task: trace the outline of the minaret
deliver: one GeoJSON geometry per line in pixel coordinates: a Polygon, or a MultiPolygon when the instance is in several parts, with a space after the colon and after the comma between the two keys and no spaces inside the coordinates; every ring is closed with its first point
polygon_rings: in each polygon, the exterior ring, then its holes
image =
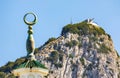
{"type": "Polygon", "coordinates": [[[36,15],[32,13],[27,13],[26,15],[25,13],[24,20],[23,18],[24,22],[28,25],[28,37],[26,43],[26,48],[27,52],[26,61],[21,64],[15,68],[12,72],[14,75],[20,78],[44,78],[44,76],[47,76],[49,72],[49,70],[42,64],[35,59],[34,51],[35,49],[35,44],[33,36],[33,32],[32,28],[35,23],[36,23],[37,19],[36,15]],[[34,16],[34,20],[32,22],[28,22],[26,19],[26,16],[30,14],[34,16]]]}

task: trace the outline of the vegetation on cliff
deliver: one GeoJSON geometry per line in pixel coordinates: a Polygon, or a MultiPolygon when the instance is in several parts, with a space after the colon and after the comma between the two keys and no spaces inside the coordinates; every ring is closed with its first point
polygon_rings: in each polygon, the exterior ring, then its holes
{"type": "Polygon", "coordinates": [[[63,35],[69,32],[70,33],[82,35],[86,35],[90,34],[99,35],[106,34],[103,28],[90,24],[88,24],[85,22],[80,22],[82,23],[73,24],[69,24],[64,27],[63,28],[61,34],[62,35],[63,35]]]}
{"type": "Polygon", "coordinates": [[[53,37],[52,37],[47,40],[49,41],[46,41],[44,45],[45,45],[57,39],[53,37]]]}
{"type": "MultiPolygon", "coordinates": [[[[77,76],[77,72],[79,71],[81,75],[78,78],[82,76],[91,77],[87,74],[88,72],[89,71],[93,71],[88,73],[94,75],[94,68],[96,68],[96,70],[95,71],[103,75],[104,75],[104,71],[108,70],[107,74],[110,75],[112,72],[112,75],[114,75],[114,71],[113,73],[114,68],[107,68],[112,66],[109,65],[115,66],[116,64],[112,61],[116,61],[117,62],[117,64],[116,68],[120,66],[119,61],[114,60],[117,59],[113,56],[117,55],[118,58],[119,56],[119,54],[115,51],[114,53],[113,43],[111,38],[109,34],[108,34],[100,27],[84,21],[83,22],[75,24],[69,24],[64,27],[63,28],[61,34],[62,36],[55,38],[53,37],[48,39],[48,41],[46,41],[44,45],[39,48],[37,48],[35,49],[35,53],[37,60],[38,60],[45,63],[48,68],[49,70],[50,68],[50,74],[52,74],[52,78],[56,77],[58,77],[59,73],[58,72],[61,72],[61,68],[63,72],[64,70],[64,73],[60,73],[64,76],[66,75],[70,78],[74,76],[76,78],[75,75],[77,76]],[[70,76],[69,77],[66,71],[69,71],[70,76]],[[99,66],[106,66],[105,68],[101,67],[99,66]],[[101,63],[101,58],[104,59],[101,63]],[[97,70],[98,68],[103,70],[97,70]],[[57,74],[57,76],[55,76],[56,74],[54,73],[58,73],[57,74]],[[40,57],[43,55],[45,57],[40,57]],[[83,72],[80,71],[82,70],[83,72]]],[[[0,67],[0,77],[10,78],[14,78],[15,77],[11,74],[10,74],[13,69],[17,66],[25,61],[25,58],[20,58],[13,62],[9,62],[4,66],[0,67]]],[[[98,75],[97,73],[96,77],[98,75]]],[[[118,76],[119,78],[119,75],[118,76]]]]}
{"type": "Polygon", "coordinates": [[[22,58],[18,58],[15,62],[10,61],[5,65],[1,67],[0,68],[0,78],[17,78],[11,73],[14,68],[25,61],[25,58],[24,57],[20,57],[22,58]]]}

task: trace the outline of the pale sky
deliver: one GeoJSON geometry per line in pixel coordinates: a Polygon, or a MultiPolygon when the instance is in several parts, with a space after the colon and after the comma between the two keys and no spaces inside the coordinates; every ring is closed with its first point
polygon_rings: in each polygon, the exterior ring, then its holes
{"type": "Polygon", "coordinates": [[[62,29],[63,27],[71,22],[71,18],[74,24],[82,21],[88,18],[94,18],[94,21],[103,28],[109,34],[110,34],[113,40],[115,49],[120,53],[120,36],[119,38],[120,30],[120,0],[1,0],[0,5],[0,16],[1,20],[0,25],[1,23],[0,34],[0,44],[1,42],[0,49],[0,66],[1,66],[5,64],[9,61],[14,61],[18,58],[23,57],[21,56],[26,56],[27,51],[26,50],[26,46],[27,30],[27,26],[23,21],[23,16],[28,12],[34,12],[38,17],[38,23],[33,26],[35,42],[36,42],[36,47],[39,47],[51,37],[59,37],[62,29]]]}

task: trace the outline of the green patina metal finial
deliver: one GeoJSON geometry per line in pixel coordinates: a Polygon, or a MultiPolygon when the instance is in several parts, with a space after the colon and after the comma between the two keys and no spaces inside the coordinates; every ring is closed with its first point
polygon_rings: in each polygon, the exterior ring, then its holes
{"type": "Polygon", "coordinates": [[[26,42],[27,56],[25,61],[17,66],[15,68],[12,72],[15,76],[21,77],[25,76],[23,77],[28,77],[28,75],[30,78],[33,77],[31,78],[36,77],[38,76],[36,75],[40,75],[40,78],[44,78],[43,77],[48,75],[49,71],[45,66],[45,65],[41,63],[35,59],[34,51],[35,49],[35,45],[34,41],[33,34],[32,26],[36,23],[37,19],[36,15],[35,15],[32,13],[27,13],[27,15],[26,13],[24,17],[24,21],[28,26],[28,37],[26,42]],[[31,22],[30,22],[26,20],[26,16],[30,14],[34,16],[34,20],[31,22]],[[32,74],[34,76],[29,76],[30,75],[32,74]]]}
{"type": "Polygon", "coordinates": [[[24,21],[28,26],[28,37],[26,43],[26,47],[28,54],[27,52],[28,56],[32,56],[34,53],[35,48],[35,44],[33,36],[33,33],[32,26],[36,23],[37,19],[36,15],[32,13],[29,13],[25,14],[23,19],[24,21]],[[27,15],[33,15],[34,16],[34,20],[31,22],[27,21],[26,19],[27,15]]]}

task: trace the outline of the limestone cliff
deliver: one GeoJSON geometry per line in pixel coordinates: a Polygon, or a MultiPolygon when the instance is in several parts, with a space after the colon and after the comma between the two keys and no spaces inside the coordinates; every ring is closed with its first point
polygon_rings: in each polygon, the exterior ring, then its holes
{"type": "Polygon", "coordinates": [[[38,48],[38,52],[35,53],[37,60],[38,60],[44,64],[49,68],[50,72],[48,76],[48,78],[120,78],[120,63],[119,56],[114,48],[112,40],[108,34],[100,27],[96,24],[87,20],[77,24],[70,24],[64,27],[62,31],[61,36],[56,39],[50,41],[43,45],[42,47],[38,48]]]}
{"type": "MultiPolygon", "coordinates": [[[[106,33],[101,27],[96,24],[91,21],[93,20],[85,20],[85,21],[75,24],[69,24],[62,28],[61,36],[57,38],[51,38],[42,46],[36,49],[35,52],[36,59],[46,66],[50,71],[49,72],[49,76],[48,74],[47,78],[120,78],[120,59],[118,54],[114,47],[112,40],[109,34],[106,33]]],[[[25,61],[25,60],[24,56],[22,59],[18,59],[14,62],[16,63],[10,62],[5,65],[7,66],[2,66],[0,69],[0,73],[2,70],[2,74],[4,72],[9,74],[9,72],[11,72],[14,67],[25,61]]],[[[7,77],[10,78],[12,78],[12,76],[7,77]]]]}

